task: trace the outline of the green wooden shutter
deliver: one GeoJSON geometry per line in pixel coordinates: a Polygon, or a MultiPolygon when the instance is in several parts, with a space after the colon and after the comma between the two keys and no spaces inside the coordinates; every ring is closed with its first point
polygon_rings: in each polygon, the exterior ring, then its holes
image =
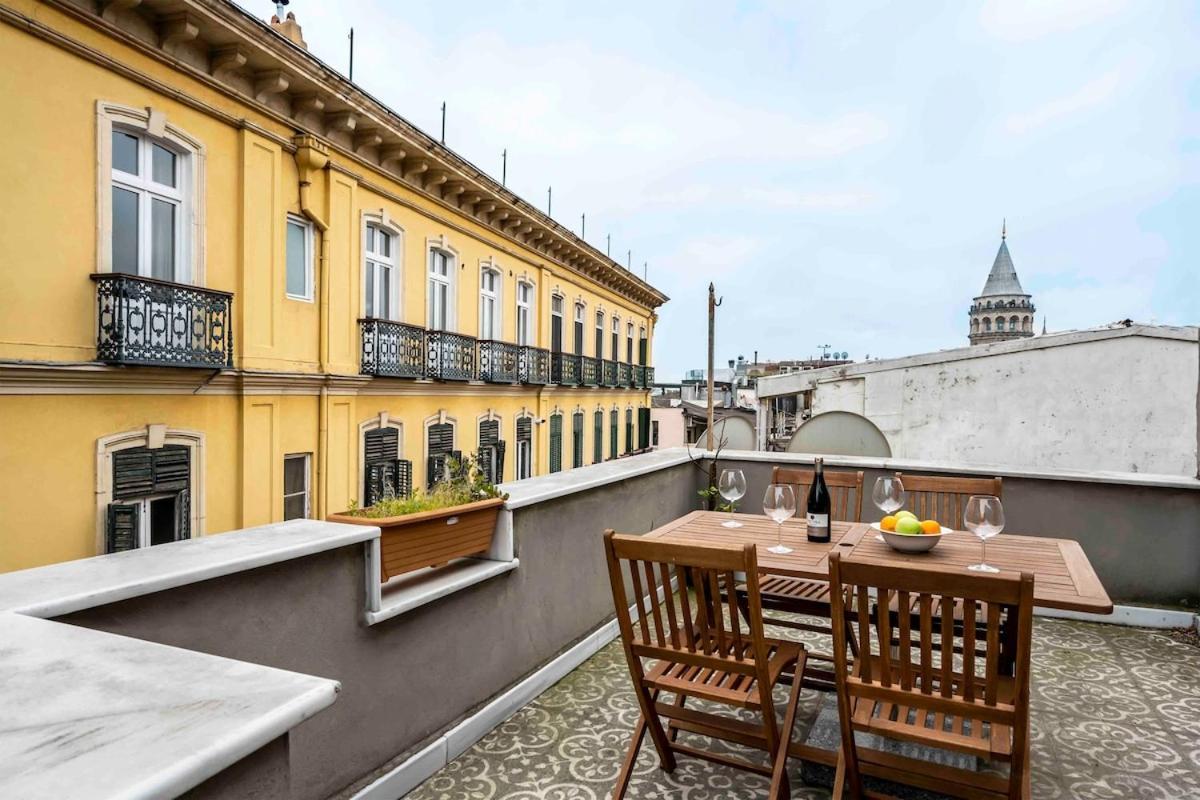
{"type": "Polygon", "coordinates": [[[412,468],[411,461],[400,459],[394,459],[390,461],[381,461],[365,466],[366,488],[363,504],[370,506],[387,497],[387,491],[390,487],[393,497],[410,497],[412,492],[412,468]]]}
{"type": "Polygon", "coordinates": [[[582,413],[575,413],[573,416],[573,447],[572,454],[573,458],[572,462],[575,469],[583,466],[583,444],[584,418],[582,413]]]}
{"type": "Polygon", "coordinates": [[[550,472],[554,473],[562,471],[562,417],[559,413],[551,416],[550,421],[550,472]]]}
{"type": "Polygon", "coordinates": [[[115,452],[112,456],[112,472],[113,488],[112,495],[115,500],[154,494],[154,453],[146,448],[134,448],[115,452]]]}
{"type": "Polygon", "coordinates": [[[593,457],[594,463],[601,463],[603,459],[603,412],[599,410],[594,412],[594,440],[593,457]]]}
{"type": "Polygon", "coordinates": [[[496,473],[493,482],[497,484],[504,482],[504,469],[506,446],[505,440],[498,440],[494,446],[495,452],[496,473]]]}
{"type": "Polygon", "coordinates": [[[107,513],[106,540],[106,553],[112,553],[126,551],[138,548],[139,544],[140,512],[140,503],[113,503],[108,506],[107,513]]]}
{"type": "Polygon", "coordinates": [[[643,450],[649,448],[650,444],[650,408],[643,407],[638,409],[638,447],[643,450]]]}
{"type": "Polygon", "coordinates": [[[190,538],[190,489],[185,489],[178,492],[176,500],[176,541],[190,538]]]}
{"type": "Polygon", "coordinates": [[[391,461],[397,459],[399,452],[399,430],[390,426],[369,431],[364,435],[364,463],[373,463],[383,461],[391,461]]]}
{"type": "Polygon", "coordinates": [[[625,414],[625,453],[628,454],[632,452],[634,438],[632,409],[627,408],[625,414]]]}
{"type": "Polygon", "coordinates": [[[153,451],[153,461],[154,493],[165,493],[185,491],[189,488],[190,480],[190,452],[187,447],[176,445],[168,445],[153,451]]]}
{"type": "Polygon", "coordinates": [[[619,446],[618,445],[618,434],[619,420],[618,411],[615,409],[610,412],[610,459],[614,459],[618,457],[619,446]]]}
{"type": "MultiPolygon", "coordinates": [[[[453,457],[454,426],[450,423],[440,423],[429,426],[427,435],[429,456],[427,463],[427,488],[431,488],[446,475],[447,459],[453,457]]],[[[461,459],[461,453],[457,458],[461,459]]]]}

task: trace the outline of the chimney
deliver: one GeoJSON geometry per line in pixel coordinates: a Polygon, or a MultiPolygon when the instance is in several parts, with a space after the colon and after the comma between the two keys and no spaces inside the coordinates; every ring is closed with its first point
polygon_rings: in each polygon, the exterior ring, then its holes
{"type": "Polygon", "coordinates": [[[278,13],[271,18],[270,24],[273,29],[282,36],[303,49],[307,50],[307,45],[302,36],[302,31],[293,12],[287,12],[285,19],[281,21],[279,14],[282,10],[284,4],[277,3],[278,13]]]}

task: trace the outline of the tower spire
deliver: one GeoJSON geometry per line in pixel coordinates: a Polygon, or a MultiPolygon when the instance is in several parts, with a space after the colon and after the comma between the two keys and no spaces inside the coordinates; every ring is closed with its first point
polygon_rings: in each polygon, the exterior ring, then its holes
{"type": "Polygon", "coordinates": [[[1002,240],[1006,240],[1006,218],[1004,218],[1002,224],[1002,240]]]}

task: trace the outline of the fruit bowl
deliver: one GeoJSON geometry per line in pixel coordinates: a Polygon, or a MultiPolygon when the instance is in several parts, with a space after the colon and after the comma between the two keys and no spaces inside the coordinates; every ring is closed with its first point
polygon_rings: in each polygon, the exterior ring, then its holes
{"type": "Polygon", "coordinates": [[[932,550],[949,530],[944,528],[938,533],[904,534],[884,530],[875,522],[871,527],[878,532],[883,541],[893,549],[899,552],[912,553],[926,552],[932,550]]]}

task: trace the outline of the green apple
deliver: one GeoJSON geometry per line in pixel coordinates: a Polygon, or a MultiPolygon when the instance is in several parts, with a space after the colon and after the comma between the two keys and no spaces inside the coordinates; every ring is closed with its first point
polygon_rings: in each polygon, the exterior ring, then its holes
{"type": "Polygon", "coordinates": [[[921,522],[912,516],[899,518],[897,521],[896,528],[896,533],[907,535],[918,535],[922,533],[921,522]]]}
{"type": "Polygon", "coordinates": [[[910,511],[906,510],[902,510],[895,512],[895,516],[899,518],[907,517],[908,518],[917,519],[916,515],[910,511]]]}

